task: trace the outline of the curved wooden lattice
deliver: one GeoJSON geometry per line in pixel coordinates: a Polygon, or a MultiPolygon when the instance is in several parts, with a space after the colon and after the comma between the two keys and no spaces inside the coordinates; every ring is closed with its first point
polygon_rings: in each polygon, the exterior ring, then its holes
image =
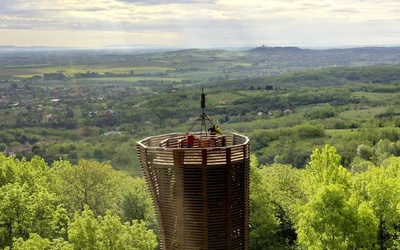
{"type": "Polygon", "coordinates": [[[188,148],[183,134],[169,134],[146,138],[137,144],[138,152],[148,186],[152,196],[158,220],[161,237],[161,248],[165,250],[180,249],[180,250],[201,249],[225,250],[248,249],[249,226],[249,141],[247,137],[236,134],[225,134],[219,137],[200,137],[199,133],[192,148],[188,148]]]}

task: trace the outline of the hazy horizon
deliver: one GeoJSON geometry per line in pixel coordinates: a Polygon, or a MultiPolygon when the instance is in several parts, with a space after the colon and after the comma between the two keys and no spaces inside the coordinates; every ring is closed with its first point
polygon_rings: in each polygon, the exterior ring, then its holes
{"type": "Polygon", "coordinates": [[[164,51],[184,49],[230,49],[237,50],[253,48],[259,47],[264,45],[268,47],[297,47],[301,49],[321,50],[334,49],[345,49],[369,47],[379,47],[384,48],[399,47],[400,44],[368,44],[356,45],[334,44],[306,44],[308,45],[300,44],[277,45],[271,44],[250,44],[222,45],[206,45],[196,46],[181,44],[183,45],[173,45],[151,44],[111,44],[95,47],[89,47],[67,46],[47,46],[43,45],[27,46],[5,45],[0,45],[0,50],[33,50],[65,50],[134,50],[141,51],[139,50],[148,51],[164,51]]]}

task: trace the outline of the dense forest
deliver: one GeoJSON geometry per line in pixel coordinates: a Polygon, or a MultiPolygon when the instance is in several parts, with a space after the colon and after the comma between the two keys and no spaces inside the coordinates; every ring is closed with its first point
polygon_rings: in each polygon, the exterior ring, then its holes
{"type": "Polygon", "coordinates": [[[251,209],[251,249],[399,249],[399,183],[400,157],[387,157],[379,166],[368,162],[363,170],[352,173],[340,164],[341,158],[334,147],[327,145],[321,150],[315,148],[305,169],[297,169],[287,165],[278,164],[258,166],[256,159],[252,158],[251,209]]]}
{"type": "MultiPolygon", "coordinates": [[[[254,154],[251,159],[250,214],[250,249],[397,249],[399,245],[400,191],[400,158],[391,156],[382,148],[377,149],[375,154],[379,155],[381,160],[379,165],[362,159],[370,151],[362,147],[358,151],[358,168],[354,168],[350,171],[341,165],[341,158],[335,147],[327,145],[323,148],[314,150],[305,168],[299,169],[283,164],[260,165],[254,154]]],[[[82,160],[76,166],[64,160],[56,161],[49,167],[42,158],[36,156],[28,161],[0,155],[0,246],[7,249],[64,249],[157,249],[157,227],[150,199],[143,179],[138,177],[133,178],[112,169],[110,165],[93,161],[82,160]]]]}
{"type": "Polygon", "coordinates": [[[30,161],[20,160],[0,154],[0,248],[10,249],[63,249],[155,249],[158,244],[155,232],[156,226],[151,200],[148,195],[144,180],[138,177],[133,178],[115,170],[108,164],[82,160],[77,165],[73,165],[67,161],[55,161],[51,166],[47,165],[43,159],[37,156],[33,157],[30,161]]]}

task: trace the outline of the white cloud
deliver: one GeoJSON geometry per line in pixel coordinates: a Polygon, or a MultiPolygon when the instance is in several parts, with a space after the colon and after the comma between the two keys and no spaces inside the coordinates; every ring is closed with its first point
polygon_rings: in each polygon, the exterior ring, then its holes
{"type": "Polygon", "coordinates": [[[0,45],[21,43],[22,40],[27,39],[36,44],[51,42],[55,45],[67,43],[65,37],[75,34],[75,40],[93,41],[94,46],[112,43],[147,43],[152,44],[175,43],[208,44],[223,43],[288,44],[311,43],[345,43],[349,44],[396,43],[399,39],[400,23],[396,15],[400,9],[400,3],[396,0],[381,1],[373,0],[338,0],[334,1],[322,0],[318,2],[309,0],[253,0],[249,1],[235,0],[84,0],[0,0],[0,28],[7,38],[0,36],[0,45]],[[98,36],[106,37],[110,32],[120,35],[122,39],[110,38],[98,40],[98,36]],[[41,36],[34,37],[26,33],[30,30],[34,32],[41,31],[41,36]],[[54,30],[57,30],[57,37],[49,38],[54,30]],[[134,37],[140,37],[140,39],[130,39],[134,37]]]}
{"type": "Polygon", "coordinates": [[[159,5],[178,4],[190,4],[209,3],[214,3],[214,0],[117,0],[120,1],[130,3],[148,5],[159,5]]]}

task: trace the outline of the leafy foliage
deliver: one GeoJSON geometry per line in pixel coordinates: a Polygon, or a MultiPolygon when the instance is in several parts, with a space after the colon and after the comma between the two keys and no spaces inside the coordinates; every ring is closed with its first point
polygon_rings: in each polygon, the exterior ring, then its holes
{"type": "Polygon", "coordinates": [[[155,249],[157,245],[156,235],[146,227],[145,220],[154,224],[154,215],[149,208],[150,199],[144,188],[144,183],[140,178],[133,179],[114,170],[110,165],[93,161],[80,161],[78,165],[73,165],[65,161],[54,162],[53,167],[49,167],[42,158],[36,156],[30,161],[20,160],[0,154],[0,248],[10,247],[14,249],[58,249],[62,250],[83,249],[155,249]],[[128,204],[135,207],[136,214],[118,208],[124,203],[129,195],[138,190],[142,191],[136,195],[137,199],[128,204]],[[121,222],[120,215],[127,219],[121,222]],[[132,220],[134,216],[140,217],[132,220]]]}
{"type": "Polygon", "coordinates": [[[341,166],[341,158],[334,147],[327,145],[321,150],[315,149],[306,168],[301,170],[285,165],[276,164],[263,166],[259,166],[257,159],[252,158],[253,164],[251,168],[252,179],[251,190],[251,205],[253,206],[251,216],[251,249],[349,249],[395,249],[398,245],[400,207],[399,180],[400,157],[392,157],[385,160],[385,166],[373,166],[372,162],[365,168],[352,174],[349,170],[341,166]]]}

